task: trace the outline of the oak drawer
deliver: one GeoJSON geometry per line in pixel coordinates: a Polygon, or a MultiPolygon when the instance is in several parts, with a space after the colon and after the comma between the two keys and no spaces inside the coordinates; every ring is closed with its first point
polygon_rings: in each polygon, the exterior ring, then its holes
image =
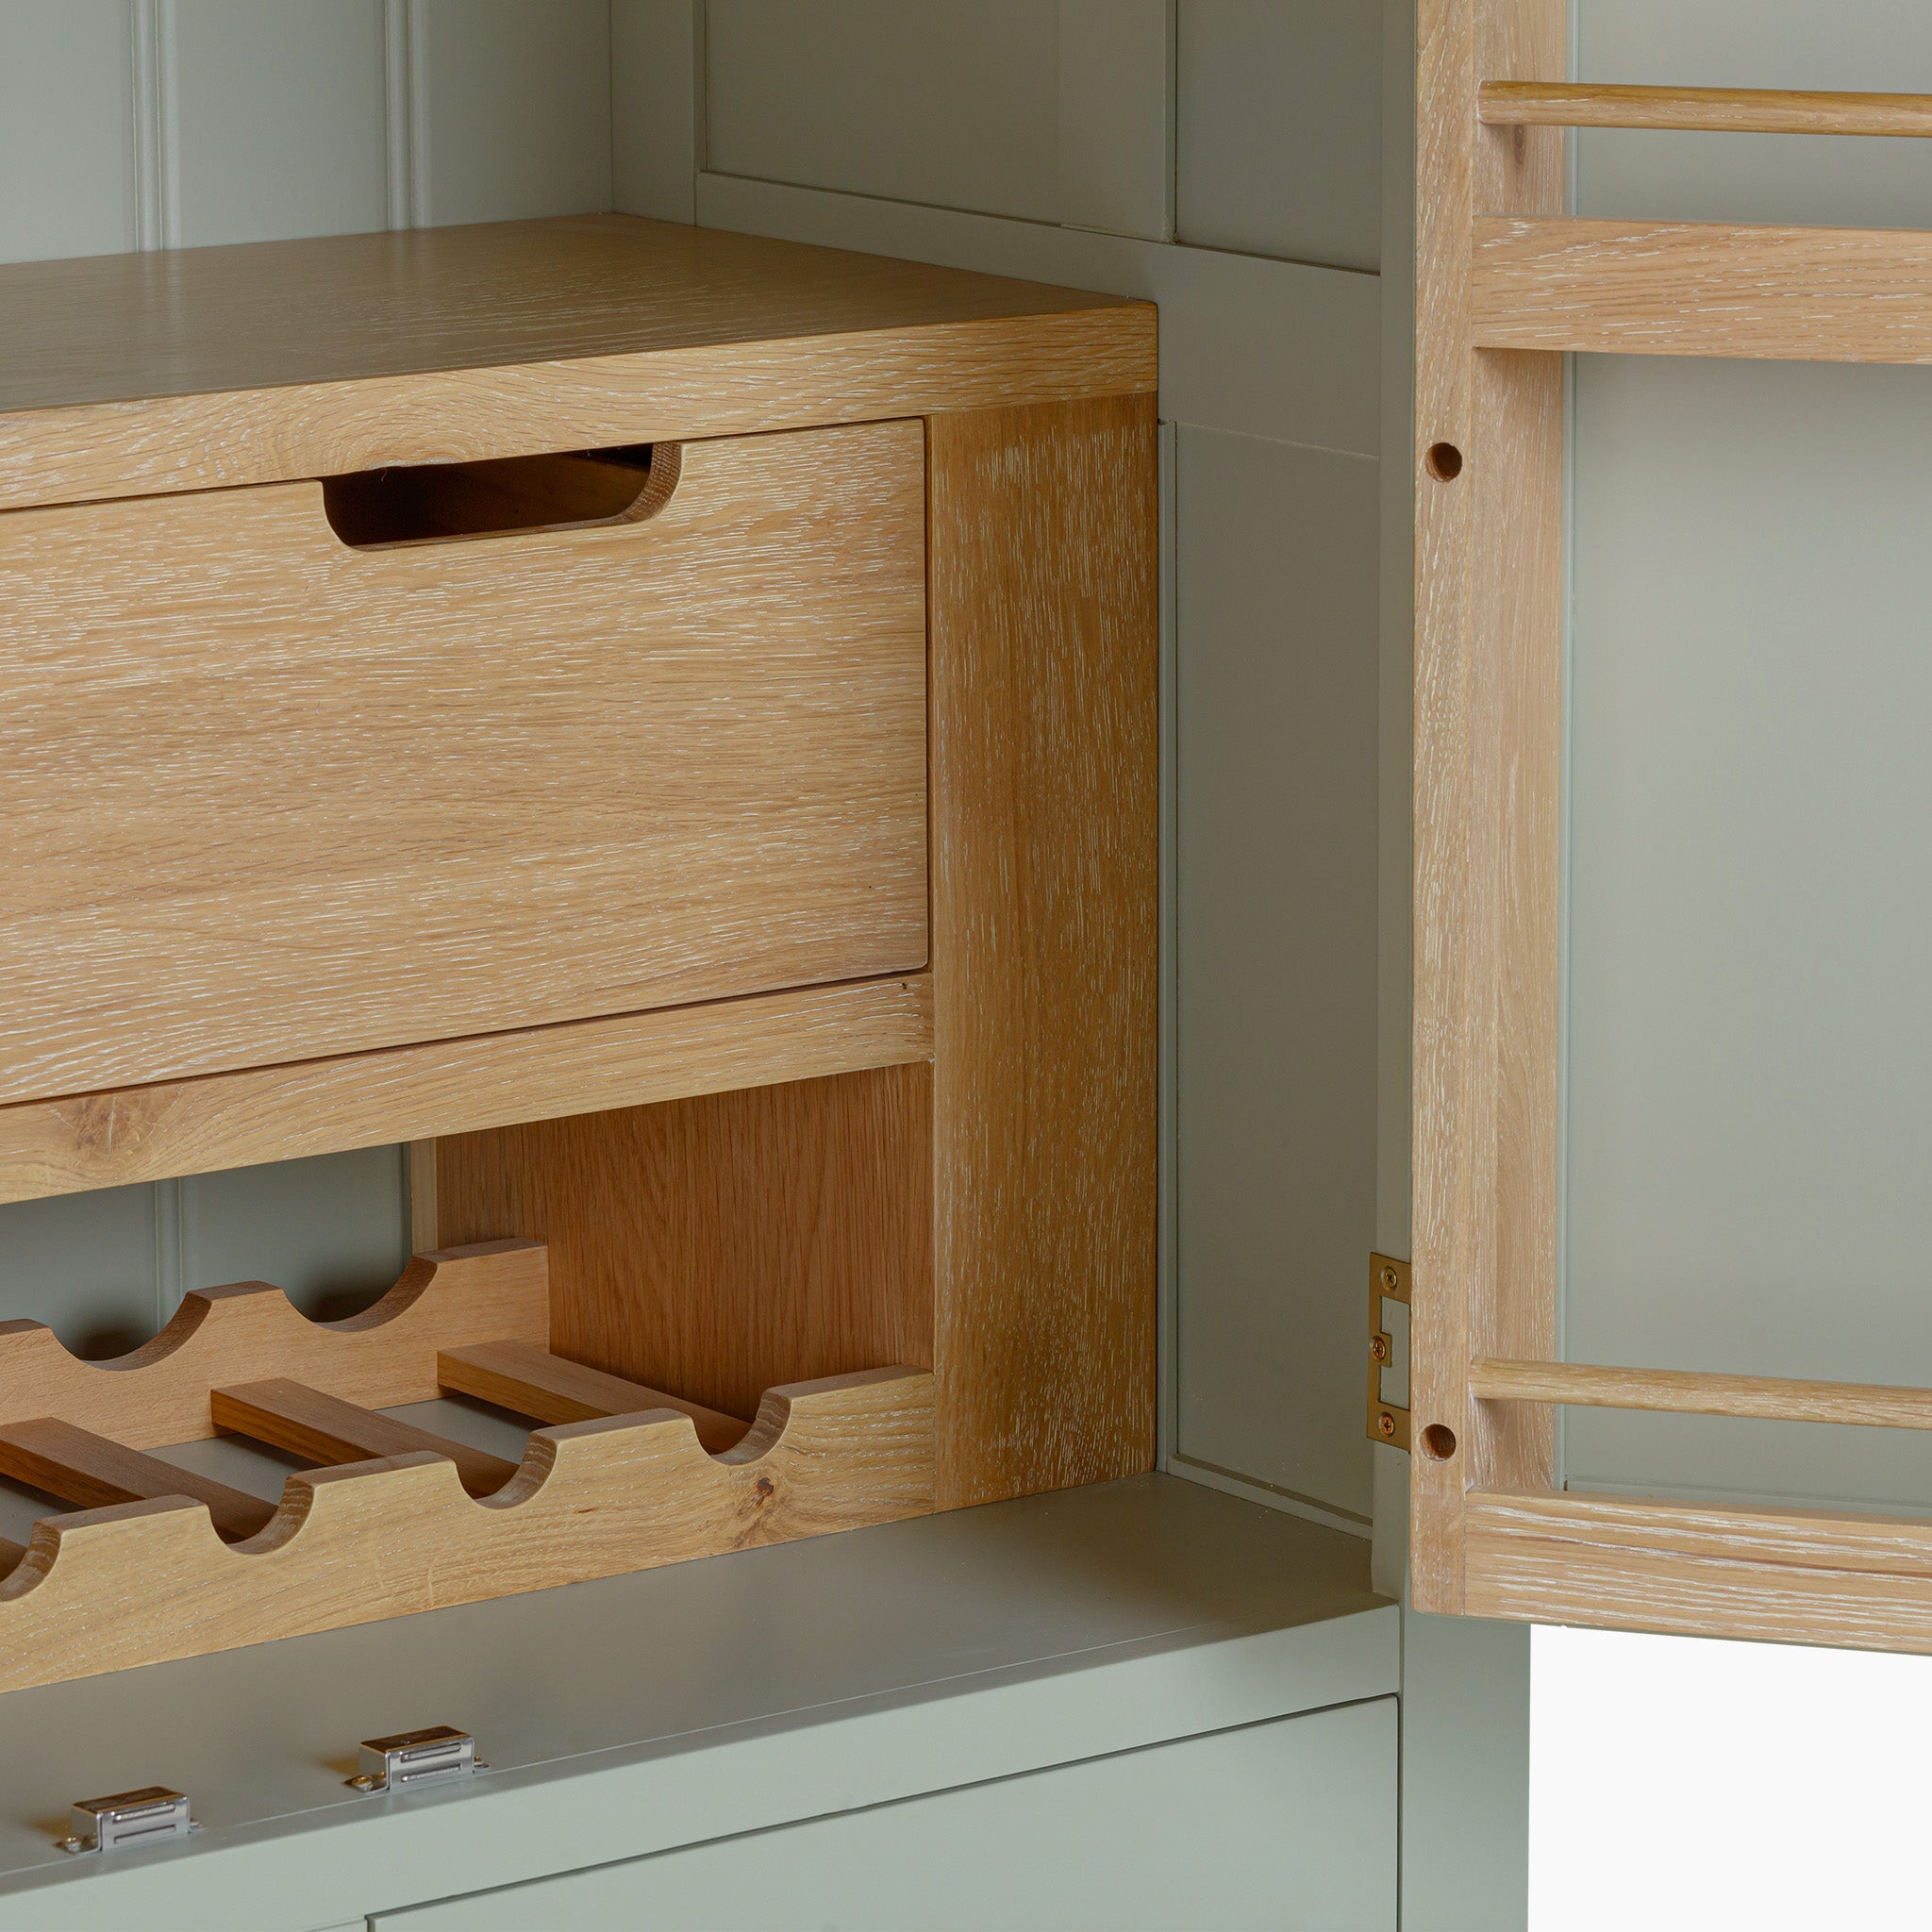
{"type": "Polygon", "coordinates": [[[914,968],[926,958],[924,426],[905,422],[688,443],[670,496],[646,520],[376,548],[354,548],[334,532],[315,481],[0,514],[0,1100],[67,1092],[914,968]]]}

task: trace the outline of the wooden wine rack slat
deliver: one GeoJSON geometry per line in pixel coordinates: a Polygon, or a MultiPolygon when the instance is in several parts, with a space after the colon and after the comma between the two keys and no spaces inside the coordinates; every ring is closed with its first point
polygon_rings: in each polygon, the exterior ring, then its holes
{"type": "Polygon", "coordinates": [[[50,1416],[0,1425],[0,1474],[83,1508],[99,1507],[167,1496],[187,1498],[207,1507],[217,1532],[232,1541],[258,1534],[274,1515],[274,1506],[254,1495],[50,1416]]]}
{"type": "Polygon", "coordinates": [[[280,1376],[212,1391],[211,1415],[218,1427],[321,1464],[335,1465],[424,1451],[443,1457],[455,1465],[467,1493],[478,1497],[498,1491],[515,1474],[516,1463],[280,1376]]]}
{"type": "Polygon", "coordinates": [[[79,1363],[39,1324],[10,1324],[0,1334],[0,1472],[83,1504],[125,1498],[39,1522],[29,1545],[0,1548],[0,1691],[582,1580],[930,1511],[936,1488],[933,1377],[922,1369],[886,1368],[772,1389],[746,1424],[546,1354],[547,1260],[541,1244],[508,1241],[419,1257],[377,1307],[345,1324],[309,1324],[277,1291],[255,1284],[196,1295],[156,1341],[111,1365],[79,1363]],[[526,1413],[566,1401],[576,1420],[535,1430],[516,1465],[375,1411],[491,1377],[491,1399],[526,1413]],[[277,1507],[133,1447],[204,1438],[225,1428],[322,1461],[381,1450],[380,1456],[291,1475],[277,1507]],[[700,1437],[728,1428],[728,1446],[713,1455],[700,1437]]]}
{"type": "Polygon", "coordinates": [[[741,1419],[573,1361],[523,1342],[502,1341],[441,1351],[438,1361],[442,1389],[503,1407],[544,1424],[558,1424],[655,1408],[671,1408],[691,1416],[702,1445],[711,1454],[728,1449],[743,1438],[750,1424],[741,1419]]]}

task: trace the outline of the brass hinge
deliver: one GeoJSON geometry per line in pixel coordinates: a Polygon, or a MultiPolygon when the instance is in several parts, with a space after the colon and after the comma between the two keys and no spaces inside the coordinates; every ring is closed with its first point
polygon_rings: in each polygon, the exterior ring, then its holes
{"type": "Polygon", "coordinates": [[[1394,1357],[1394,1338],[1384,1326],[1384,1300],[1397,1301],[1407,1307],[1410,1300],[1410,1264],[1389,1257],[1372,1253],[1369,1307],[1369,1360],[1367,1385],[1367,1431],[1371,1440],[1407,1450],[1410,1446],[1410,1409],[1383,1400],[1383,1374],[1394,1357]]]}

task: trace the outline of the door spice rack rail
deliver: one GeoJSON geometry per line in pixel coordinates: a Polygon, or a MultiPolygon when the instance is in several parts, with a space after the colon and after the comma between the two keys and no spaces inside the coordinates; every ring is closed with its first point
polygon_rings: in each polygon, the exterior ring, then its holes
{"type": "Polygon", "coordinates": [[[1415,951],[1412,1589],[1419,1609],[1932,1652],[1932,1521],[1582,1494],[1557,1489],[1555,1409],[1565,1403],[1919,1428],[1932,1425],[1932,1391],[1556,1363],[1563,358],[1574,352],[1932,364],[1932,233],[1581,220],[1564,216],[1564,129],[1571,126],[1896,136],[1932,136],[1932,97],[1570,84],[1565,0],[1435,0],[1421,9],[1417,111],[1415,951]]]}
{"type": "Polygon", "coordinates": [[[1145,1472],[1155,1449],[1158,655],[1156,315],[1147,304],[616,216],[0,266],[0,1203],[407,1142],[415,1262],[375,1310],[321,1326],[258,1284],[192,1294],[162,1335],[115,1364],[79,1362],[33,1322],[0,1324],[0,1474],[70,1505],[0,1555],[0,1690],[1145,1472]],[[242,1436],[302,1461],[275,1503],[192,1473],[169,1445],[242,1436]],[[515,1464],[385,1412],[448,1394],[536,1424],[515,1464]]]}

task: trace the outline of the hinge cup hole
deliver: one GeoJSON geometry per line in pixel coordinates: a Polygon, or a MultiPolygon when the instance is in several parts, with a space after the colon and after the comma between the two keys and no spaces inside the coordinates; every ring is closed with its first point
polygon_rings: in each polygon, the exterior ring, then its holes
{"type": "Polygon", "coordinates": [[[1431,445],[1425,453],[1424,464],[1430,475],[1440,482],[1455,481],[1461,475],[1464,465],[1463,453],[1456,444],[1445,441],[1440,441],[1431,445]]]}
{"type": "Polygon", "coordinates": [[[1423,1428],[1421,1441],[1426,1453],[1435,1459],[1444,1461],[1454,1457],[1457,1448],[1457,1439],[1453,1430],[1441,1424],[1432,1424],[1423,1428]]]}

